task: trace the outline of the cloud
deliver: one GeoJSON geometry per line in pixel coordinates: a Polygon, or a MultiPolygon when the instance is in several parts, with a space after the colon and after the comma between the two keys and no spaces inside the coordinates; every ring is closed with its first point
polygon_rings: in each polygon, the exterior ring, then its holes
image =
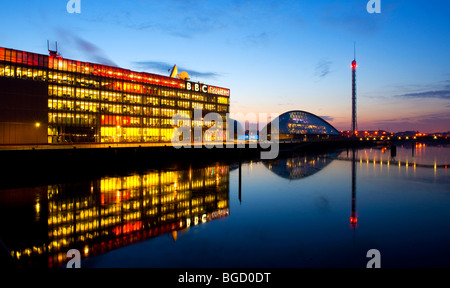
{"type": "Polygon", "coordinates": [[[250,46],[265,46],[269,41],[269,34],[266,32],[260,32],[262,33],[255,34],[251,34],[244,37],[243,42],[245,45],[250,46]]]}
{"type": "Polygon", "coordinates": [[[398,97],[415,98],[431,98],[446,99],[446,100],[450,99],[450,87],[446,86],[446,89],[442,90],[434,90],[421,92],[413,93],[407,93],[405,94],[397,95],[398,97]]]}
{"type": "Polygon", "coordinates": [[[385,129],[391,131],[406,131],[406,130],[427,132],[430,133],[438,131],[448,131],[450,128],[448,124],[450,121],[450,115],[447,113],[437,113],[435,114],[424,114],[411,117],[407,118],[395,119],[388,119],[365,124],[365,127],[369,127],[366,129],[375,129],[380,128],[385,129]]]}
{"type": "Polygon", "coordinates": [[[323,78],[328,75],[331,71],[330,69],[331,67],[332,61],[326,60],[321,60],[316,64],[315,71],[315,75],[321,78],[323,78]]]}
{"type": "Polygon", "coordinates": [[[181,38],[185,38],[189,39],[199,35],[207,34],[224,28],[225,24],[221,22],[217,19],[213,17],[201,16],[196,16],[194,15],[183,18],[180,23],[176,23],[173,21],[169,21],[164,23],[146,22],[146,21],[138,23],[127,22],[118,24],[134,30],[143,31],[149,30],[152,31],[157,31],[181,38]]]}
{"type": "Polygon", "coordinates": [[[153,70],[159,72],[168,72],[174,65],[169,64],[169,63],[157,61],[136,61],[132,63],[134,64],[134,65],[143,69],[153,70]]]}
{"type": "Polygon", "coordinates": [[[190,39],[213,32],[220,31],[233,23],[224,15],[229,15],[228,7],[222,5],[218,5],[213,1],[155,1],[151,4],[146,1],[138,1],[124,10],[113,13],[101,13],[100,17],[96,16],[89,19],[90,22],[111,23],[133,30],[149,32],[160,33],[182,38],[190,39]]]}
{"type": "Polygon", "coordinates": [[[80,37],[69,31],[62,29],[58,29],[57,32],[60,38],[65,42],[67,42],[67,47],[76,47],[78,51],[82,52],[89,60],[100,64],[117,67],[119,66],[105,55],[107,54],[101,49],[94,44],[80,37]]]}
{"type": "MultiPolygon", "coordinates": [[[[156,61],[136,61],[132,64],[138,68],[161,73],[166,73],[168,76],[171,69],[174,65],[166,62],[156,61]]],[[[220,76],[221,76],[219,73],[213,72],[196,71],[196,70],[185,69],[177,66],[179,72],[184,71],[185,71],[191,76],[203,78],[216,79],[220,76]]]]}

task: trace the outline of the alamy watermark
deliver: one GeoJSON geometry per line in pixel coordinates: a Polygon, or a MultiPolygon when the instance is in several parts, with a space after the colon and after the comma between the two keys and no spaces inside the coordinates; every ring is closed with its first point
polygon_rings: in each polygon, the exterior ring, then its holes
{"type": "Polygon", "coordinates": [[[381,254],[379,250],[375,249],[371,249],[367,251],[366,256],[367,258],[371,258],[367,263],[366,268],[380,268],[381,266],[381,254]]]}
{"type": "Polygon", "coordinates": [[[375,13],[381,13],[381,0],[369,0],[366,6],[366,8],[367,12],[372,14],[375,13]]]}
{"type": "Polygon", "coordinates": [[[80,268],[81,266],[81,254],[79,250],[75,249],[72,249],[67,252],[66,257],[71,259],[67,262],[66,268],[80,268]]]}
{"type": "MultiPolygon", "coordinates": [[[[80,14],[81,12],[81,0],[69,0],[67,3],[66,8],[67,12],[71,14],[75,13],[80,14]]],[[[375,13],[381,13],[381,0],[369,0],[367,3],[366,8],[367,12],[372,14],[375,13]]]]}
{"type": "Polygon", "coordinates": [[[69,0],[67,3],[66,8],[67,12],[71,14],[75,13],[80,14],[81,12],[81,0],[69,0]]]}
{"type": "Polygon", "coordinates": [[[261,151],[260,159],[273,159],[277,157],[279,153],[279,114],[271,112],[270,116],[266,113],[259,113],[257,116],[254,112],[245,114],[241,113],[227,113],[224,126],[224,121],[221,115],[215,112],[211,112],[203,115],[202,109],[194,109],[193,118],[189,115],[184,113],[177,113],[172,118],[172,124],[176,127],[171,140],[173,147],[178,148],[201,148],[204,146],[209,149],[214,148],[234,148],[235,144],[239,148],[244,148],[248,139],[248,148],[258,148],[258,143],[261,149],[269,149],[261,151]],[[232,119],[245,119],[238,121],[244,128],[246,122],[253,123],[245,133],[240,135],[232,119]],[[238,134],[240,136],[247,136],[248,138],[234,137],[238,134]]]}
{"type": "MultiPolygon", "coordinates": [[[[81,268],[81,254],[79,250],[77,249],[72,249],[68,251],[66,255],[69,260],[66,265],[66,268],[81,268]]],[[[367,251],[366,256],[367,258],[371,258],[367,263],[366,268],[381,268],[381,254],[379,250],[375,249],[371,249],[367,251]]]]}

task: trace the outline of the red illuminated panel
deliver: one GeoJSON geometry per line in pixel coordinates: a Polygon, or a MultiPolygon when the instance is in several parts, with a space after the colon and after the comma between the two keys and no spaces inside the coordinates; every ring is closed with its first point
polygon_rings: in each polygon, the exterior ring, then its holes
{"type": "MultiPolygon", "coordinates": [[[[184,85],[184,81],[179,79],[153,74],[143,72],[139,73],[124,69],[112,67],[101,65],[96,65],[96,69],[91,74],[107,77],[123,80],[146,83],[157,85],[161,85],[166,86],[180,88],[184,85]]],[[[142,93],[142,86],[132,86],[135,84],[127,83],[128,87],[123,87],[122,84],[115,84],[113,89],[120,89],[118,90],[127,89],[123,91],[142,93]]]]}
{"type": "Polygon", "coordinates": [[[220,209],[211,213],[211,215],[208,215],[208,218],[212,219],[211,220],[227,216],[228,214],[229,216],[229,210],[228,208],[226,209],[220,209]]]}
{"type": "Polygon", "coordinates": [[[142,93],[142,85],[138,84],[126,83],[125,82],[123,87],[124,87],[123,91],[134,93],[142,93]]]}
{"type": "Polygon", "coordinates": [[[23,54],[26,52],[18,51],[17,52],[17,56],[16,54],[17,62],[18,64],[23,63],[23,54]]]}
{"type": "Polygon", "coordinates": [[[39,59],[38,54],[34,54],[33,52],[33,54],[29,53],[29,58],[28,56],[29,62],[28,64],[33,66],[38,66],[39,62],[38,59],[38,57],[39,59]],[[31,64],[30,63],[31,61],[31,64]]]}
{"type": "Polygon", "coordinates": [[[48,62],[48,67],[51,68],[53,67],[54,59],[54,57],[49,56],[48,59],[49,59],[48,62]]]}
{"type": "Polygon", "coordinates": [[[105,115],[101,115],[101,125],[118,125],[129,126],[131,123],[131,117],[129,116],[121,116],[105,115]]]}
{"type": "Polygon", "coordinates": [[[230,90],[228,89],[212,86],[208,86],[208,93],[219,95],[226,96],[230,96],[230,90]]]}
{"type": "Polygon", "coordinates": [[[128,116],[124,116],[126,117],[122,117],[122,121],[121,121],[123,126],[129,126],[131,122],[130,117],[128,116]]]}
{"type": "Polygon", "coordinates": [[[119,203],[123,201],[129,200],[130,196],[130,192],[127,190],[118,191],[119,191],[108,193],[102,193],[101,196],[101,205],[109,204],[114,203],[119,203]]]}
{"type": "Polygon", "coordinates": [[[15,50],[11,50],[11,54],[10,59],[11,62],[16,63],[17,61],[17,59],[16,54],[17,54],[15,50]]]}
{"type": "Polygon", "coordinates": [[[39,54],[30,53],[26,52],[9,49],[3,48],[0,47],[0,61],[9,61],[14,63],[25,64],[31,66],[38,66],[39,64],[39,54]]]}
{"type": "Polygon", "coordinates": [[[113,87],[114,91],[115,90],[121,91],[123,86],[123,83],[121,82],[114,82],[113,87]]]}
{"type": "Polygon", "coordinates": [[[127,234],[132,233],[130,232],[138,231],[141,229],[142,225],[141,221],[134,221],[136,222],[131,222],[124,225],[118,226],[115,227],[112,232],[116,235],[127,234]]]}

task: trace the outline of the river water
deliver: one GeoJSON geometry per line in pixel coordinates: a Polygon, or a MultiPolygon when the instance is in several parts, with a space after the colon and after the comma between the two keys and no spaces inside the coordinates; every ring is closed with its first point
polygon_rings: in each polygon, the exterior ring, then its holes
{"type": "Polygon", "coordinates": [[[342,150],[311,154],[296,153],[276,160],[235,163],[212,163],[176,169],[160,169],[122,175],[113,175],[72,183],[55,183],[30,187],[19,187],[0,190],[0,238],[20,267],[65,267],[72,254],[67,256],[68,250],[75,249],[80,253],[81,267],[252,267],[365,267],[373,255],[366,255],[369,250],[376,249],[380,267],[450,267],[450,176],[447,167],[450,161],[450,146],[427,143],[406,144],[396,146],[395,152],[389,147],[342,150]]]}

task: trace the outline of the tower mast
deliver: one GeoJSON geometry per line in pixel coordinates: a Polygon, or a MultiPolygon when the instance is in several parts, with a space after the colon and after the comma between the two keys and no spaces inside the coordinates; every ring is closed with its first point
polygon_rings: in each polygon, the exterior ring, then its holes
{"type": "Polygon", "coordinates": [[[356,54],[355,43],[354,46],[354,59],[351,66],[352,68],[352,126],[351,124],[352,131],[351,136],[355,136],[357,132],[357,122],[356,103],[356,70],[357,66],[356,61],[356,54]]]}

